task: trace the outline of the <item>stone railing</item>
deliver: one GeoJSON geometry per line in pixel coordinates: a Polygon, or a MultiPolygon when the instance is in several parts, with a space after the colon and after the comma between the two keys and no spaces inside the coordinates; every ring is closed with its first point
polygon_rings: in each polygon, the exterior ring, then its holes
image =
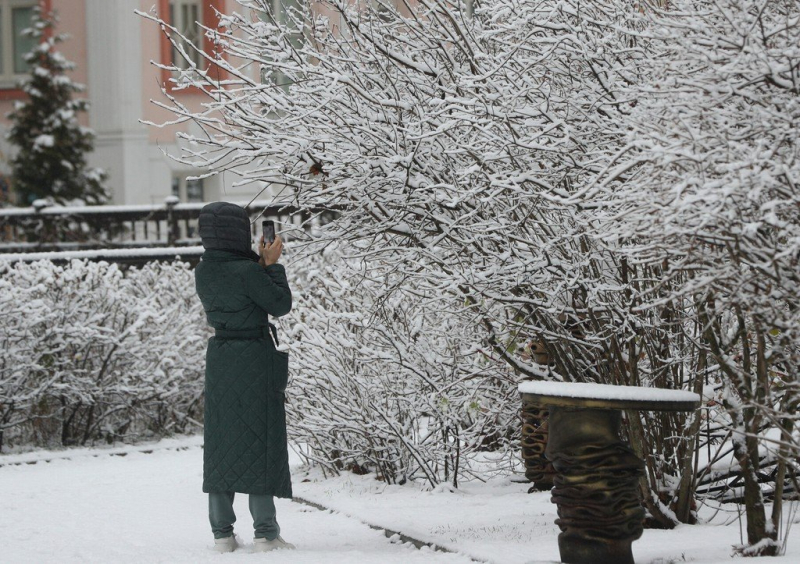
{"type": "MultiPolygon", "coordinates": [[[[48,205],[47,201],[39,200],[30,208],[0,208],[0,258],[7,260],[48,260],[61,261],[79,258],[127,263],[131,264],[173,258],[178,255],[191,262],[196,261],[202,251],[197,230],[197,220],[204,203],[180,203],[175,197],[168,197],[163,204],[118,206],[114,205],[70,207],[48,205]]],[[[301,211],[291,205],[266,201],[242,202],[253,222],[253,236],[257,235],[261,219],[271,219],[284,226],[290,224],[298,228],[307,227],[310,217],[318,215],[325,217],[335,212],[325,209],[301,211]]]]}

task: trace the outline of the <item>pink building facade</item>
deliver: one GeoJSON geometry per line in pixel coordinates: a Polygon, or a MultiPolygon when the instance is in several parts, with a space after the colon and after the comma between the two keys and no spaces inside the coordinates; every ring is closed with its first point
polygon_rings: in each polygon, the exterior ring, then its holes
{"type": "MultiPolygon", "coordinates": [[[[259,190],[261,186],[249,185],[234,188],[235,175],[207,178],[200,181],[186,179],[204,171],[183,166],[165,155],[179,153],[177,131],[193,131],[193,123],[161,128],[142,125],[141,120],[162,123],[172,116],[159,108],[150,100],[165,100],[161,88],[169,78],[169,73],[156,68],[150,61],[166,63],[172,59],[172,49],[158,25],[136,14],[135,10],[146,12],[153,10],[189,35],[194,34],[202,40],[202,34],[194,22],[199,21],[210,27],[216,27],[216,10],[243,9],[235,0],[0,0],[0,134],[0,170],[7,175],[10,169],[8,159],[14,150],[4,138],[9,125],[4,116],[11,110],[15,100],[25,98],[15,83],[26,74],[21,55],[30,49],[29,40],[19,34],[30,20],[31,8],[36,5],[56,11],[60,20],[57,31],[72,36],[59,47],[66,58],[78,66],[71,74],[72,79],[86,86],[85,96],[90,101],[90,112],[81,120],[96,133],[95,151],[89,158],[91,165],[105,169],[109,175],[107,185],[114,204],[139,204],[162,203],[167,196],[176,195],[183,201],[246,200],[259,190]]],[[[205,96],[196,91],[173,92],[186,106],[199,108],[205,96]]]]}

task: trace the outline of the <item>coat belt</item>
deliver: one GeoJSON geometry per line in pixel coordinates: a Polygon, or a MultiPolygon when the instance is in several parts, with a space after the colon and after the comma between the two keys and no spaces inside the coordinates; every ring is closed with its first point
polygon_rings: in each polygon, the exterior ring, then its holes
{"type": "Polygon", "coordinates": [[[271,336],[276,347],[278,344],[277,331],[275,325],[269,323],[268,325],[260,328],[237,330],[219,329],[215,329],[215,337],[225,339],[259,339],[264,338],[269,340],[271,336]]]}

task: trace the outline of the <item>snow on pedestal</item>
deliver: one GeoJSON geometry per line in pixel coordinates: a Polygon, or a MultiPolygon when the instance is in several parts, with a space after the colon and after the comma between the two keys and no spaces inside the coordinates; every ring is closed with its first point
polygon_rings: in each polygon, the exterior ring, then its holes
{"type": "Polygon", "coordinates": [[[591,399],[616,401],[659,402],[700,402],[700,396],[692,392],[666,389],[591,383],[540,381],[527,381],[520,384],[518,388],[520,393],[547,396],[557,396],[581,399],[591,399]]]}

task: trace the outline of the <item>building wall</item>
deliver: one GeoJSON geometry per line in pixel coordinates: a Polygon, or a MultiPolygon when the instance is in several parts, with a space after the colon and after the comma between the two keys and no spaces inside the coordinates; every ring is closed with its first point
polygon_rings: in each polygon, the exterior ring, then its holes
{"type": "MultiPolygon", "coordinates": [[[[70,36],[61,46],[61,51],[67,59],[74,62],[85,61],[87,56],[85,0],[50,0],[50,5],[59,14],[60,22],[56,32],[62,31],[70,36]]],[[[85,85],[87,84],[88,72],[87,66],[79,63],[71,74],[72,81],[85,85]]],[[[89,125],[89,115],[84,115],[80,117],[81,125],[89,125]]]]}
{"type": "MultiPolygon", "coordinates": [[[[150,179],[152,201],[156,203],[172,193],[172,179],[177,176],[183,178],[203,172],[177,162],[165,155],[177,155],[181,152],[175,138],[178,132],[198,132],[192,122],[178,125],[148,126],[149,149],[148,154],[148,167],[150,179]]],[[[142,90],[142,119],[155,124],[164,124],[175,119],[174,114],[158,106],[155,102],[170,103],[161,89],[165,76],[162,70],[153,65],[152,61],[163,62],[166,45],[160,27],[151,21],[143,20],[141,30],[143,48],[141,62],[143,79],[142,90]]],[[[247,193],[237,195],[235,191],[232,198],[229,187],[234,179],[227,179],[227,190],[220,177],[204,178],[204,199],[209,202],[218,199],[228,199],[241,200],[247,197],[247,193]]],[[[201,111],[205,96],[197,92],[173,92],[178,100],[192,110],[201,111]]],[[[140,0],[140,11],[149,12],[154,6],[153,0],[140,0]]],[[[156,12],[167,3],[163,1],[155,4],[156,12]]],[[[227,7],[225,1],[217,1],[223,11],[227,7]]]]}
{"type": "MultiPolygon", "coordinates": [[[[89,157],[90,165],[105,169],[109,173],[108,187],[114,204],[160,203],[172,193],[173,177],[183,178],[204,172],[181,164],[168,156],[180,153],[175,134],[180,131],[200,133],[192,122],[161,127],[148,126],[140,122],[163,123],[175,118],[171,113],[158,107],[153,101],[168,101],[160,89],[165,77],[150,61],[163,61],[166,52],[159,25],[134,13],[136,9],[145,12],[167,8],[168,0],[41,0],[50,3],[61,19],[57,31],[70,34],[71,38],[60,46],[61,53],[77,65],[70,77],[88,86],[83,95],[91,101],[89,115],[80,117],[82,122],[96,132],[95,151],[89,157]]],[[[235,175],[227,172],[222,178],[212,177],[204,180],[204,200],[221,199],[239,201],[249,199],[259,188],[252,185],[234,189],[235,175]]],[[[0,136],[9,127],[4,115],[12,109],[14,98],[21,98],[20,92],[0,88],[0,136]]],[[[175,93],[179,100],[190,108],[199,110],[204,99],[202,93],[175,93]]],[[[3,138],[0,142],[0,171],[7,174],[10,166],[4,160],[13,150],[3,138]]],[[[233,0],[202,0],[213,3],[222,11],[239,5],[233,0]]]]}

